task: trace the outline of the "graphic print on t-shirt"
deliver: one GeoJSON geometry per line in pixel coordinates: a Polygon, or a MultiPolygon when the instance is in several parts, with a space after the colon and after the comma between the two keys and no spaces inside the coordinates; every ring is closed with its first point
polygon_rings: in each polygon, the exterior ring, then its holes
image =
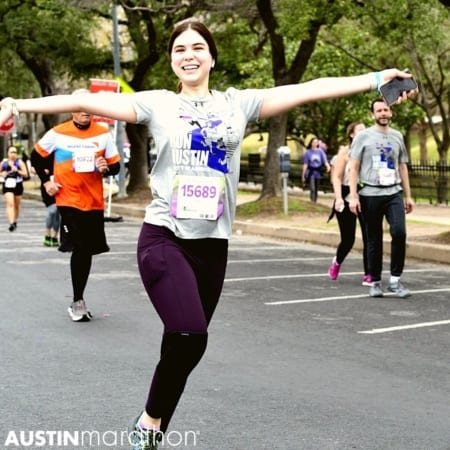
{"type": "Polygon", "coordinates": [[[380,154],[380,158],[381,166],[391,169],[395,169],[395,165],[394,158],[393,149],[392,145],[388,142],[387,144],[377,144],[377,149],[379,150],[380,154]]]}
{"type": "Polygon", "coordinates": [[[229,172],[227,150],[231,153],[237,147],[232,145],[232,138],[231,127],[227,127],[222,119],[213,113],[208,113],[202,117],[198,116],[195,118],[186,112],[179,116],[183,123],[177,136],[172,138],[173,156],[177,174],[174,179],[171,206],[172,215],[182,218],[216,220],[223,213],[223,201],[225,182],[224,176],[229,172]]]}
{"type": "Polygon", "coordinates": [[[322,160],[320,154],[319,154],[315,152],[311,152],[310,160],[309,164],[311,168],[317,169],[321,167],[322,165],[322,160]]]}
{"type": "Polygon", "coordinates": [[[195,170],[195,167],[201,166],[216,170],[222,173],[228,173],[228,159],[237,147],[238,138],[232,135],[232,128],[226,125],[224,121],[216,115],[212,113],[207,113],[205,117],[194,117],[188,113],[184,113],[179,116],[185,124],[180,131],[183,132],[173,139],[172,146],[174,150],[174,162],[176,166],[189,166],[195,170]]]}
{"type": "Polygon", "coordinates": [[[374,156],[372,161],[373,165],[377,170],[377,184],[380,186],[391,186],[396,184],[396,174],[393,148],[390,143],[382,144],[384,143],[377,143],[376,146],[377,150],[379,153],[374,156]]]}

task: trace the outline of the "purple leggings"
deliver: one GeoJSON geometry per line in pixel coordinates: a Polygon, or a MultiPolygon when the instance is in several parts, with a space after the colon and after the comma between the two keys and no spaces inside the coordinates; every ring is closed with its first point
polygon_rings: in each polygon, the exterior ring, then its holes
{"type": "Polygon", "coordinates": [[[138,265],[143,283],[151,301],[164,325],[160,360],[154,373],[145,409],[150,416],[162,419],[161,430],[165,432],[184,389],[188,376],[200,360],[206,348],[208,327],[222,291],[227,262],[228,244],[226,239],[179,239],[167,228],[144,223],[138,241],[138,265]]]}

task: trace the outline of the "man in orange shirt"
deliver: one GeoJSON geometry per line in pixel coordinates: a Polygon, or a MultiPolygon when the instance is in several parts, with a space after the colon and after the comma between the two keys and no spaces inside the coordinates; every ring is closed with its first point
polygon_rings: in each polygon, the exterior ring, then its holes
{"type": "MultiPolygon", "coordinates": [[[[108,128],[91,120],[93,115],[83,112],[73,112],[71,120],[58,125],[47,132],[35,146],[31,156],[32,164],[48,194],[55,197],[56,203],[61,216],[61,243],[59,250],[63,252],[72,252],[70,266],[73,294],[73,300],[68,309],[71,319],[76,322],[89,321],[92,317],[86,306],[84,295],[92,263],[92,255],[109,251],[104,228],[104,211],[103,176],[117,174],[120,169],[120,157],[108,128]],[[54,153],[53,179],[49,177],[45,159],[54,153]]],[[[90,91],[84,90],[74,91],[74,94],[90,91]]]]}

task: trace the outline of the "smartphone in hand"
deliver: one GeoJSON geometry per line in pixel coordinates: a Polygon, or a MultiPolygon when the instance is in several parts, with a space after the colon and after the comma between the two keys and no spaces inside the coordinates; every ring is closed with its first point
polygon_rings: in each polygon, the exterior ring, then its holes
{"type": "MultiPolygon", "coordinates": [[[[413,77],[407,78],[396,77],[380,87],[380,93],[386,103],[390,106],[395,103],[404,91],[409,92],[409,91],[417,89],[417,84],[413,77]]],[[[408,70],[404,72],[409,72],[408,70]]]]}

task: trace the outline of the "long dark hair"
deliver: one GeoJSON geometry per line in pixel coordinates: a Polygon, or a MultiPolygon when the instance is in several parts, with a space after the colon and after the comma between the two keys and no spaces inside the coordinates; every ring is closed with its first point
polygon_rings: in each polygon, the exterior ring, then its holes
{"type": "Polygon", "coordinates": [[[309,140],[309,141],[306,148],[309,149],[310,149],[312,144],[314,140],[318,140],[318,137],[314,136],[309,140]]]}
{"type": "Polygon", "coordinates": [[[352,122],[347,126],[346,133],[347,138],[349,143],[351,144],[353,140],[353,138],[352,133],[353,135],[356,127],[357,126],[361,124],[364,125],[364,123],[362,122],[352,122]]]}
{"type": "MultiPolygon", "coordinates": [[[[208,45],[210,54],[211,54],[213,60],[217,63],[218,55],[217,49],[214,38],[209,30],[203,23],[196,19],[190,18],[178,23],[175,27],[173,31],[169,40],[168,49],[169,59],[171,56],[172,50],[175,39],[186,30],[191,29],[197,32],[204,38],[208,45]]],[[[182,91],[181,90],[181,83],[178,84],[178,92],[182,91]]]]}

